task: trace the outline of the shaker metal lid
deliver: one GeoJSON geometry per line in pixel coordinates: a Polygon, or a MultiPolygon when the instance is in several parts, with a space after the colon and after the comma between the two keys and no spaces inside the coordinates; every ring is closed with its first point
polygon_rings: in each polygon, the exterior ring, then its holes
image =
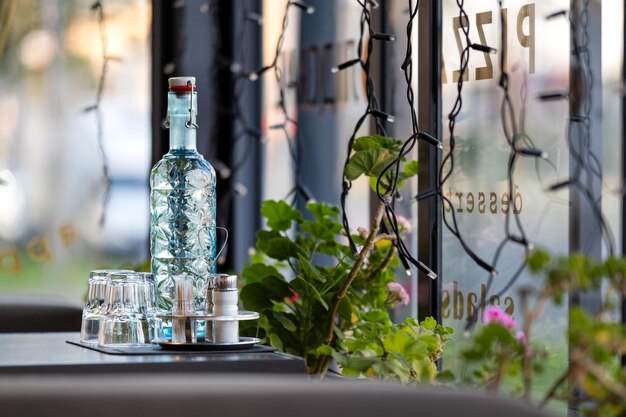
{"type": "Polygon", "coordinates": [[[220,291],[237,290],[237,275],[220,274],[216,274],[211,276],[212,283],[215,290],[220,291]]]}

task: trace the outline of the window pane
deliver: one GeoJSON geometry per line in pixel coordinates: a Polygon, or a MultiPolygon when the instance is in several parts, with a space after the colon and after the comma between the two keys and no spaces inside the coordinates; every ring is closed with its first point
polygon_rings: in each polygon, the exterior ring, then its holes
{"type": "MultiPolygon", "coordinates": [[[[567,18],[545,20],[546,16],[556,11],[569,9],[569,1],[556,0],[542,2],[506,1],[506,45],[500,46],[500,14],[496,3],[473,2],[467,5],[471,42],[498,48],[497,55],[472,50],[462,92],[463,101],[454,131],[456,142],[453,174],[445,184],[444,193],[454,206],[445,208],[444,217],[452,224],[454,215],[463,238],[479,257],[491,264],[502,239],[506,236],[505,225],[508,211],[518,215],[527,237],[531,242],[556,254],[566,254],[569,247],[569,197],[567,188],[556,193],[544,192],[549,185],[569,177],[569,153],[566,136],[569,109],[567,100],[541,102],[536,97],[547,91],[568,91],[570,74],[570,32],[567,18]],[[503,132],[502,111],[503,90],[499,86],[501,69],[499,63],[502,51],[506,56],[505,63],[509,73],[509,91],[514,109],[514,128],[509,120],[508,128],[525,137],[518,141],[520,146],[540,149],[547,153],[548,159],[518,158],[510,190],[508,178],[509,146],[503,132]]],[[[445,323],[456,328],[457,340],[450,350],[446,366],[455,369],[455,356],[462,343],[465,324],[468,317],[477,313],[480,322],[482,311],[476,312],[483,298],[517,318],[521,318],[519,287],[534,285],[538,279],[525,270],[508,291],[503,292],[524,258],[523,246],[512,243],[505,245],[496,264],[498,274],[489,290],[489,273],[480,267],[466,254],[457,238],[444,228],[443,241],[443,275],[442,314],[445,323]]],[[[443,12],[443,125],[448,147],[450,138],[448,118],[456,99],[460,50],[465,44],[457,4],[452,1],[445,1],[443,12]]],[[[567,325],[567,301],[561,306],[549,305],[535,327],[532,337],[548,344],[550,354],[545,379],[537,380],[534,389],[538,392],[545,391],[564,369],[567,361],[567,347],[565,340],[567,325]]],[[[522,236],[511,215],[511,233],[522,236]]],[[[453,167],[449,162],[444,172],[453,167]]]]}
{"type": "Polygon", "coordinates": [[[4,116],[0,122],[0,216],[0,293],[59,294],[78,302],[86,288],[86,279],[90,269],[142,262],[147,256],[148,215],[147,180],[149,169],[149,44],[150,6],[146,0],[104,2],[104,26],[98,23],[98,10],[90,10],[93,1],[42,0],[38,1],[2,1],[0,6],[0,113],[4,116]],[[103,143],[111,184],[110,197],[105,208],[106,182],[103,177],[103,161],[99,149],[99,137],[103,143]],[[96,99],[103,68],[103,39],[106,43],[107,62],[101,99],[96,99]],[[103,209],[105,214],[103,227],[99,224],[103,209]]]}

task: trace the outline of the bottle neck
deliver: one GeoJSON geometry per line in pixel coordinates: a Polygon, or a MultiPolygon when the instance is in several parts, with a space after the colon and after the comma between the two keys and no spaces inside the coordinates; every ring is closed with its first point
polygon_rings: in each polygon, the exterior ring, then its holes
{"type": "Polygon", "coordinates": [[[168,111],[169,123],[170,151],[196,151],[196,127],[195,127],[197,111],[197,96],[196,92],[174,92],[170,91],[168,94],[168,111]],[[193,107],[193,117],[190,124],[190,107],[193,107]],[[190,99],[193,93],[193,106],[191,106],[190,99]]]}

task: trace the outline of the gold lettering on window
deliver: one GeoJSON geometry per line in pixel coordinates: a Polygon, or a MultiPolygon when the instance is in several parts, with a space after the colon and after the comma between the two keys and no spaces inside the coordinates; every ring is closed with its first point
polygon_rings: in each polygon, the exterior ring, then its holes
{"type": "MultiPolygon", "coordinates": [[[[491,10],[486,12],[478,13],[476,16],[476,22],[480,43],[482,45],[488,46],[483,26],[492,23],[492,14],[491,10]]],[[[485,66],[476,68],[476,80],[490,79],[493,78],[493,65],[490,53],[486,52],[482,52],[485,60],[485,66]]]]}

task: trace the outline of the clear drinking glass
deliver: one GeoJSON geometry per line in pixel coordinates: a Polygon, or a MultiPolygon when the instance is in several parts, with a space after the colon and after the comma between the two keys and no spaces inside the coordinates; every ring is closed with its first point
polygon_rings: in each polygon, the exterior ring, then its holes
{"type": "Polygon", "coordinates": [[[82,321],[81,325],[80,338],[81,342],[93,343],[97,343],[100,321],[103,314],[102,306],[104,302],[106,285],[109,275],[113,273],[130,272],[133,271],[118,269],[104,269],[102,270],[94,270],[90,272],[88,283],[88,287],[86,303],[83,309],[82,321]]]}
{"type": "Polygon", "coordinates": [[[142,345],[150,342],[149,337],[144,336],[144,325],[148,329],[146,314],[147,307],[146,296],[146,281],[141,274],[133,272],[124,272],[111,274],[106,285],[104,307],[104,314],[100,323],[98,344],[106,346],[133,346],[142,345]]]}
{"type": "Polygon", "coordinates": [[[144,338],[152,343],[156,343],[162,336],[162,320],[157,317],[159,310],[157,306],[157,288],[156,281],[154,274],[143,272],[138,274],[144,279],[144,290],[145,304],[142,308],[145,321],[141,323],[144,331],[144,338]]]}

